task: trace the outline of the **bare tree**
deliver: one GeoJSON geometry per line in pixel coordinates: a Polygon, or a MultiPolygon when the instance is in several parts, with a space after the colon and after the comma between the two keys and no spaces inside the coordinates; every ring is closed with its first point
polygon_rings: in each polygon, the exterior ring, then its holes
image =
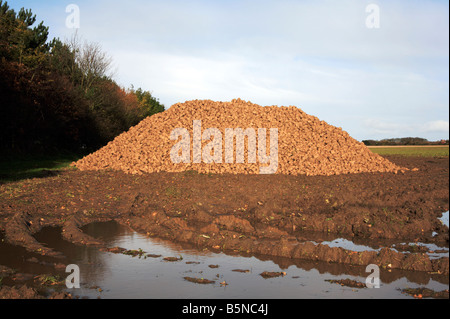
{"type": "Polygon", "coordinates": [[[81,47],[80,42],[80,38],[77,31],[75,31],[75,32],[71,37],[70,39],[66,39],[65,42],[71,53],[72,57],[70,60],[71,61],[70,66],[70,76],[72,80],[72,83],[74,83],[77,76],[76,77],[78,63],[77,62],[77,56],[79,56],[80,49],[81,47]]]}
{"type": "Polygon", "coordinates": [[[100,78],[104,76],[108,76],[108,72],[110,69],[112,61],[112,58],[102,51],[102,49],[99,43],[91,43],[85,42],[78,57],[78,64],[82,72],[83,76],[81,86],[86,89],[89,89],[96,78],[100,78]]]}
{"type": "Polygon", "coordinates": [[[76,32],[67,42],[67,44],[75,56],[75,61],[82,74],[81,81],[81,87],[86,91],[91,87],[95,79],[103,77],[112,77],[111,66],[112,68],[112,57],[102,50],[101,44],[94,42],[90,43],[86,41],[81,45],[81,39],[76,32]]]}

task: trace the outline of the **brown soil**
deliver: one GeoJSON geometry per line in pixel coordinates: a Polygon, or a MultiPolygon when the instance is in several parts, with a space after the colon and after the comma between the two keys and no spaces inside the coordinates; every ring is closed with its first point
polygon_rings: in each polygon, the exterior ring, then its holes
{"type": "Polygon", "coordinates": [[[170,262],[174,262],[182,260],[182,258],[174,257],[164,257],[163,260],[166,261],[170,262]]]}
{"type": "Polygon", "coordinates": [[[0,278],[3,277],[9,276],[15,273],[15,270],[11,268],[4,266],[0,265],[0,278]]]}
{"type": "MultiPolygon", "coordinates": [[[[385,173],[367,173],[326,176],[203,174],[192,172],[170,173],[165,172],[133,175],[117,171],[90,171],[66,170],[55,176],[20,181],[0,185],[0,230],[6,241],[45,256],[60,257],[60,253],[52,250],[39,242],[32,236],[44,226],[61,226],[66,239],[79,245],[93,245],[101,249],[106,249],[100,241],[85,234],[80,230],[81,226],[94,221],[115,220],[149,236],[195,245],[200,249],[238,253],[285,257],[291,260],[305,260],[364,266],[375,263],[381,267],[427,272],[449,276],[449,258],[430,259],[424,252],[397,252],[389,248],[391,244],[420,241],[448,247],[448,228],[438,220],[442,213],[449,210],[449,158],[388,157],[390,161],[408,168],[418,167],[419,171],[407,171],[401,174],[385,173]],[[358,252],[316,244],[331,237],[346,238],[358,243],[367,240],[384,248],[379,251],[358,252]]],[[[8,288],[3,280],[2,293],[5,297],[17,292],[8,288]]],[[[0,266],[0,271],[7,276],[8,270],[0,266]]],[[[23,295],[33,295],[26,288],[23,295]]],[[[119,247],[116,252],[123,252],[119,247]]]]}
{"type": "Polygon", "coordinates": [[[446,290],[437,292],[427,288],[409,288],[407,289],[403,289],[402,292],[404,293],[412,296],[419,299],[426,298],[445,299],[449,299],[449,290],[446,290]]]}
{"type": "Polygon", "coordinates": [[[202,278],[186,277],[184,277],[185,280],[196,283],[201,284],[212,284],[216,282],[214,281],[202,278]]]}
{"type": "Polygon", "coordinates": [[[153,254],[147,254],[146,256],[150,258],[157,258],[161,257],[161,255],[153,254]]]}
{"type": "Polygon", "coordinates": [[[124,248],[119,247],[115,247],[109,248],[104,247],[100,248],[101,251],[105,251],[110,252],[116,254],[121,253],[125,253],[123,252],[128,251],[124,248]]]}
{"type": "Polygon", "coordinates": [[[233,269],[235,270],[231,270],[235,272],[248,273],[251,271],[247,269],[233,269]]]}
{"type": "Polygon", "coordinates": [[[286,274],[286,272],[271,272],[265,271],[260,274],[264,279],[270,278],[281,277],[279,276],[284,277],[286,274]]]}
{"type": "MultiPolygon", "coordinates": [[[[4,285],[0,286],[0,299],[44,299],[45,297],[36,290],[35,288],[29,287],[25,284],[24,285],[8,286],[4,285]]],[[[46,298],[48,299],[73,299],[72,295],[68,293],[64,292],[55,292],[46,298]]]]}
{"type": "Polygon", "coordinates": [[[278,165],[275,171],[279,174],[329,175],[366,172],[394,172],[403,171],[407,168],[395,164],[372,152],[362,143],[355,140],[340,128],[328,124],[294,106],[286,107],[268,106],[264,107],[238,99],[228,102],[217,102],[209,100],[195,100],[173,105],[166,111],[147,118],[100,149],[73,164],[81,170],[99,170],[109,168],[135,174],[164,171],[169,172],[181,172],[191,170],[204,173],[260,174],[260,167],[270,166],[259,159],[260,145],[265,146],[267,154],[273,154],[270,138],[272,128],[278,130],[278,165]],[[240,139],[234,142],[234,152],[227,161],[226,143],[226,129],[238,129],[252,129],[255,135],[254,147],[250,148],[255,158],[251,160],[247,157],[249,144],[240,139]],[[187,162],[174,164],[170,151],[178,142],[186,144],[187,162]],[[205,163],[205,157],[199,152],[198,163],[194,144],[198,140],[202,151],[214,149],[209,155],[219,155],[212,164],[205,163]],[[183,141],[171,139],[171,134],[174,129],[186,129],[190,136],[183,141]],[[212,138],[205,137],[203,143],[200,138],[206,129],[218,129],[219,133],[212,138]],[[201,123],[199,138],[194,137],[194,123],[198,119],[201,123]],[[259,143],[259,129],[266,129],[266,142],[259,143]],[[236,154],[236,149],[242,149],[245,155],[243,159],[244,163],[239,163],[236,154]],[[213,142],[218,142],[217,148],[213,146],[213,142]]]}
{"type": "Polygon", "coordinates": [[[338,280],[326,280],[326,281],[334,284],[338,284],[342,286],[345,286],[353,288],[366,288],[366,284],[361,282],[349,279],[342,279],[338,280]]]}
{"type": "Polygon", "coordinates": [[[39,299],[43,297],[39,295],[35,289],[25,286],[27,285],[23,285],[15,287],[17,286],[12,287],[4,286],[0,287],[0,299],[39,299]]]}

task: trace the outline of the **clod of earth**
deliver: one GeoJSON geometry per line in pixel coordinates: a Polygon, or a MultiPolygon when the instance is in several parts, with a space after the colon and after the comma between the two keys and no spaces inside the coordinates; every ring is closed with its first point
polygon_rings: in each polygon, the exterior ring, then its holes
{"type": "Polygon", "coordinates": [[[182,260],[182,257],[164,257],[163,260],[166,261],[170,262],[174,262],[182,260]]]}
{"type": "Polygon", "coordinates": [[[125,252],[126,250],[125,248],[119,247],[114,247],[110,248],[102,248],[99,250],[104,251],[114,253],[116,254],[125,252]]]}
{"type": "Polygon", "coordinates": [[[366,284],[364,283],[349,279],[345,279],[333,280],[329,279],[331,280],[324,280],[331,283],[338,284],[342,286],[345,286],[355,288],[366,288],[366,284]]]}
{"type": "Polygon", "coordinates": [[[140,249],[136,250],[126,250],[122,252],[122,254],[127,255],[129,255],[133,257],[138,256],[140,257],[144,255],[146,252],[140,249]]]}
{"type": "Polygon", "coordinates": [[[16,286],[11,287],[7,286],[0,286],[0,299],[42,299],[46,298],[51,299],[73,299],[72,294],[65,292],[53,292],[50,296],[46,297],[40,294],[37,290],[26,285],[16,286]]]}
{"type": "Polygon", "coordinates": [[[0,289],[0,298],[3,299],[42,299],[43,297],[39,295],[37,291],[33,288],[25,286],[27,285],[23,285],[19,287],[13,286],[15,287],[1,286],[0,289]]]}
{"type": "Polygon", "coordinates": [[[247,269],[234,269],[231,271],[235,272],[248,273],[251,271],[247,269]]]}
{"type": "Polygon", "coordinates": [[[157,258],[161,257],[161,255],[155,254],[148,254],[145,256],[152,258],[157,258]]]}
{"type": "Polygon", "coordinates": [[[403,288],[402,293],[408,294],[414,297],[419,299],[426,298],[447,299],[449,299],[449,289],[437,292],[428,288],[419,287],[421,288],[419,288],[410,288],[404,289],[403,288]]]}
{"type": "Polygon", "coordinates": [[[202,278],[186,277],[184,277],[185,280],[196,283],[201,284],[212,284],[216,282],[214,281],[202,278]]]}
{"type": "Polygon", "coordinates": [[[42,285],[62,285],[65,283],[65,279],[63,279],[59,276],[57,275],[43,274],[34,277],[35,281],[42,285]]]}
{"type": "Polygon", "coordinates": [[[266,278],[271,278],[283,276],[283,277],[286,276],[286,272],[269,272],[265,271],[260,274],[263,278],[268,279],[266,278]]]}

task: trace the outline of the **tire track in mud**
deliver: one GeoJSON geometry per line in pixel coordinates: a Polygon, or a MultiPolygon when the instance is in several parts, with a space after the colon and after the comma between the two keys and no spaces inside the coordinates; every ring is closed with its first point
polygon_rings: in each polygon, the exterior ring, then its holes
{"type": "MultiPolygon", "coordinates": [[[[432,258],[427,254],[422,252],[416,253],[400,252],[385,246],[377,251],[355,251],[337,247],[330,247],[326,244],[314,243],[310,241],[302,242],[288,233],[269,226],[258,230],[247,221],[231,215],[221,215],[205,226],[201,227],[189,226],[185,219],[178,217],[170,217],[162,212],[152,212],[136,217],[127,218],[121,217],[118,221],[129,226],[135,231],[144,232],[150,236],[180,242],[195,244],[199,249],[206,248],[214,250],[230,251],[279,257],[363,266],[370,264],[376,264],[383,268],[430,272],[444,274],[449,274],[449,257],[432,258]]],[[[11,225],[5,233],[5,239],[10,243],[24,247],[28,250],[42,255],[61,258],[63,255],[39,243],[33,236],[33,230],[28,226],[34,224],[30,215],[20,213],[14,216],[11,225]]],[[[99,219],[83,218],[82,214],[78,213],[67,220],[63,223],[61,233],[64,239],[74,244],[81,245],[96,246],[100,249],[105,248],[103,242],[84,233],[80,228],[84,225],[99,219]]],[[[35,227],[35,232],[41,228],[35,227]]]]}
{"type": "Polygon", "coordinates": [[[77,244],[102,246],[101,242],[84,234],[80,229],[84,225],[96,221],[115,220],[149,236],[187,243],[217,251],[228,251],[352,265],[364,265],[375,263],[388,268],[448,274],[448,257],[431,259],[426,253],[403,253],[385,247],[376,252],[360,252],[308,242],[307,233],[325,234],[338,237],[370,239],[395,239],[398,243],[415,242],[434,243],[448,247],[448,228],[438,220],[442,212],[448,210],[448,158],[392,158],[400,165],[419,168],[419,172],[408,172],[404,174],[356,174],[324,177],[318,176],[261,176],[209,175],[193,173],[162,173],[134,176],[114,171],[92,172],[69,171],[47,178],[0,185],[0,229],[4,231],[7,241],[43,255],[58,255],[58,253],[36,241],[32,235],[45,226],[61,226],[65,239],[77,244]]]}
{"type": "Polygon", "coordinates": [[[213,223],[201,228],[172,227],[182,223],[179,217],[170,217],[154,212],[147,215],[128,219],[124,222],[134,230],[146,233],[150,236],[166,239],[172,241],[194,244],[200,249],[207,248],[214,250],[232,251],[250,254],[256,254],[297,259],[363,266],[370,264],[376,264],[383,268],[430,272],[444,274],[449,274],[449,257],[444,257],[433,259],[426,253],[411,253],[399,252],[387,247],[382,248],[378,251],[364,251],[360,252],[311,242],[299,242],[296,237],[277,231],[275,236],[272,231],[262,237],[256,235],[257,231],[250,231],[254,228],[248,223],[243,223],[244,227],[240,228],[236,227],[237,218],[230,219],[226,226],[221,228],[224,224],[225,218],[220,219],[221,225],[213,223]]]}

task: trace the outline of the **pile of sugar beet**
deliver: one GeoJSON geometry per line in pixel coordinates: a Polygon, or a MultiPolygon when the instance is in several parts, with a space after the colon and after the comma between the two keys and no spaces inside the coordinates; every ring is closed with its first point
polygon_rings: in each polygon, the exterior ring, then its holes
{"type": "MultiPolygon", "coordinates": [[[[178,172],[192,170],[203,173],[259,174],[261,167],[270,166],[268,159],[274,142],[271,138],[272,129],[277,129],[277,163],[275,172],[279,174],[302,175],[331,175],[368,172],[403,172],[407,170],[372,152],[362,143],[357,141],[340,128],[328,124],[294,106],[262,106],[239,99],[235,99],[230,102],[218,102],[210,100],[194,100],[175,104],[165,111],[148,117],[127,131],[121,134],[102,148],[71,164],[81,170],[95,170],[108,169],[121,170],[127,173],[138,174],[164,171],[169,172],[178,172]],[[171,156],[171,151],[183,138],[170,136],[177,127],[189,133],[190,140],[184,155],[187,160],[177,163],[171,156]],[[232,139],[232,144],[227,144],[225,137],[226,129],[253,129],[256,138],[232,139]],[[264,139],[259,140],[262,133],[259,129],[266,129],[265,148],[263,152],[266,157],[265,161],[259,155],[260,145],[264,146],[264,139]],[[201,151],[215,156],[215,160],[209,163],[200,156],[204,153],[199,153],[198,143],[201,143],[201,151]],[[236,154],[237,147],[244,149],[245,159],[237,163],[236,154]],[[226,145],[233,145],[232,161],[226,159],[226,145]],[[205,132],[212,127],[218,135],[205,136],[205,132]],[[200,135],[194,133],[195,124],[201,124],[200,135]],[[248,153],[249,145],[252,152],[248,153]]],[[[179,148],[176,155],[182,156],[185,149],[179,148]]]]}

